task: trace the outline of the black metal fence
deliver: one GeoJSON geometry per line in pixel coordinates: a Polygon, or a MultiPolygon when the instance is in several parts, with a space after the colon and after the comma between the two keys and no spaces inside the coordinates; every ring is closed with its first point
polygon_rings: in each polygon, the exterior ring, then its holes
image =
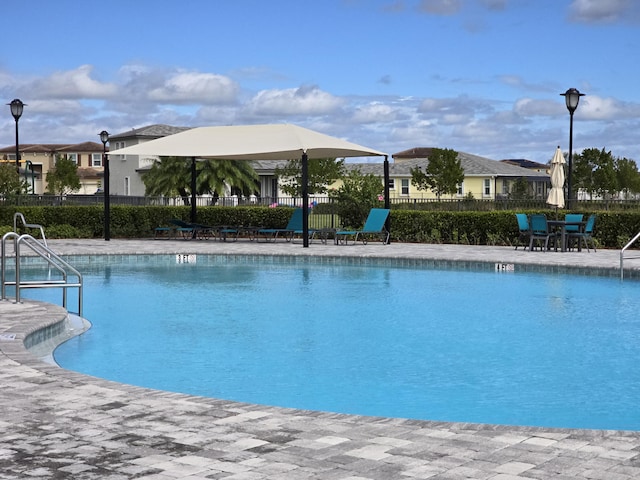
{"type": "MultiPolygon", "coordinates": [[[[515,200],[511,199],[466,199],[393,198],[390,202],[392,209],[431,211],[521,211],[553,208],[542,199],[515,200]]],[[[93,195],[19,195],[7,196],[0,199],[0,205],[23,206],[99,205],[105,202],[101,194],[93,195]]],[[[200,207],[209,206],[224,206],[228,207],[241,206],[281,206],[302,207],[302,199],[289,197],[245,197],[196,197],[196,205],[200,207]]],[[[608,200],[572,200],[572,211],[621,211],[640,210],[640,199],[610,199],[608,200]]],[[[191,198],[173,197],[157,197],[110,195],[110,205],[147,206],[183,206],[190,205],[191,198]]],[[[315,206],[320,206],[319,210],[331,211],[332,200],[328,197],[312,196],[309,201],[315,206]]]]}

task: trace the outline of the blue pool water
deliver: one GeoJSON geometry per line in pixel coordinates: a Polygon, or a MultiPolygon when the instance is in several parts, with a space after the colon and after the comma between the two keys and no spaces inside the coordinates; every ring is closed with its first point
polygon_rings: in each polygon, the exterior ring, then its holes
{"type": "MultiPolygon", "coordinates": [[[[195,264],[177,264],[175,257],[167,256],[152,262],[123,259],[122,263],[77,262],[85,277],[85,316],[94,324],[91,330],[56,349],[55,359],[62,367],[109,379],[159,389],[263,404],[348,413],[452,421],[567,427],[640,430],[640,283],[615,279],[551,274],[478,272],[449,269],[298,264],[255,258],[198,257],[195,264]]],[[[47,291],[38,295],[60,295],[47,291]]]]}

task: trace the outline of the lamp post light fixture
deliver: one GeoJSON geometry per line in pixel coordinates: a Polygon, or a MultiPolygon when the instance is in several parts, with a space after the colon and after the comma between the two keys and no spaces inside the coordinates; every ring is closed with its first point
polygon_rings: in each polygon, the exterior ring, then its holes
{"type": "Polygon", "coordinates": [[[579,104],[580,97],[586,94],[581,93],[575,88],[570,88],[564,93],[559,94],[565,97],[566,106],[569,112],[570,116],[569,148],[568,165],[568,180],[567,184],[568,186],[567,205],[569,209],[572,205],[571,201],[572,191],[572,160],[573,144],[572,146],[573,138],[573,115],[579,104]]]}
{"type": "Polygon", "coordinates": [[[110,241],[110,202],[109,179],[109,163],[106,151],[106,145],[109,139],[109,133],[104,129],[99,135],[100,139],[103,144],[103,157],[102,155],[104,174],[103,180],[104,210],[104,235],[105,241],[110,241]]]}
{"type": "Polygon", "coordinates": [[[25,104],[19,99],[14,99],[8,104],[10,107],[11,113],[15,120],[15,136],[16,158],[16,170],[19,176],[20,162],[19,145],[18,122],[22,115],[25,104]]]}

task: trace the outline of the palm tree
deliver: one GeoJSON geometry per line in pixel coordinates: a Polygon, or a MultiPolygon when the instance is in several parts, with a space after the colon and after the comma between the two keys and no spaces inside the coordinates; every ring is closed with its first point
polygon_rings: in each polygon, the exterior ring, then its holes
{"type": "Polygon", "coordinates": [[[189,164],[184,158],[178,157],[162,157],[160,162],[154,162],[150,170],[146,172],[142,175],[142,179],[145,186],[146,195],[153,196],[181,196],[185,205],[189,205],[189,194],[187,187],[190,183],[190,173],[189,164]]]}
{"type": "Polygon", "coordinates": [[[225,190],[225,185],[234,189],[247,196],[255,193],[258,189],[258,183],[259,177],[252,165],[248,161],[244,161],[217,159],[214,160],[210,159],[197,164],[197,175],[196,192],[200,195],[207,193],[211,194],[217,199],[225,190]]]}
{"type": "MultiPolygon", "coordinates": [[[[196,193],[200,195],[207,193],[213,194],[217,198],[220,194],[224,193],[225,185],[230,187],[239,189],[242,193],[251,194],[257,190],[258,175],[248,161],[217,160],[208,159],[197,162],[196,167],[197,173],[196,193]]],[[[150,170],[143,174],[142,178],[145,185],[147,196],[173,196],[178,195],[182,198],[185,205],[189,205],[189,200],[191,192],[191,162],[181,157],[161,157],[161,161],[153,164],[150,170]]]]}

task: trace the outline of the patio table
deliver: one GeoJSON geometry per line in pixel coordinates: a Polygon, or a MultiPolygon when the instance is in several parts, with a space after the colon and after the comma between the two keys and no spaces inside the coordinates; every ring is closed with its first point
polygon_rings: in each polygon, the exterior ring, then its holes
{"type": "MultiPolygon", "coordinates": [[[[577,221],[555,220],[548,220],[547,222],[550,227],[554,227],[558,230],[560,230],[561,236],[561,251],[566,253],[567,249],[567,226],[578,226],[578,231],[582,231],[586,223],[585,221],[577,221]]],[[[578,250],[581,251],[581,247],[579,243],[578,250]]]]}

